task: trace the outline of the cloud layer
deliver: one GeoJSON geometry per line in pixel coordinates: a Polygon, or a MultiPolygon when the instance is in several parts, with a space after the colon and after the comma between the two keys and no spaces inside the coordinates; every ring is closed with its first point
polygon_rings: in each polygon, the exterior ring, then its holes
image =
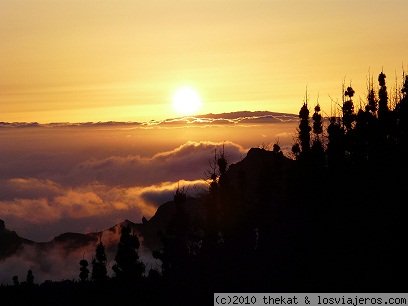
{"type": "Polygon", "coordinates": [[[286,113],[280,113],[265,111],[241,111],[239,112],[235,112],[216,114],[207,114],[203,115],[182,117],[157,121],[153,120],[148,122],[119,122],[115,121],[99,122],[64,123],[55,123],[41,124],[37,122],[0,122],[0,128],[19,128],[42,127],[121,127],[126,126],[130,127],[141,126],[165,126],[188,125],[213,125],[236,124],[244,123],[245,124],[261,124],[288,122],[298,120],[297,115],[286,113]]]}
{"type": "Polygon", "coordinates": [[[151,217],[160,203],[171,199],[178,182],[189,186],[188,191],[191,195],[209,187],[202,181],[208,177],[209,161],[214,157],[214,151],[223,148],[229,162],[234,163],[242,159],[250,147],[268,146],[278,141],[283,150],[289,150],[292,139],[291,130],[295,131],[296,115],[267,112],[238,112],[224,114],[215,114],[166,120],[161,122],[135,123],[106,122],[73,124],[69,123],[36,124],[12,123],[0,123],[0,146],[2,150],[0,157],[0,218],[5,220],[8,227],[24,237],[38,241],[45,241],[63,232],[84,232],[101,230],[125,219],[140,222],[142,216],[151,217]]]}
{"type": "Polygon", "coordinates": [[[152,216],[160,204],[171,199],[178,185],[186,187],[189,194],[193,195],[203,191],[208,187],[205,181],[205,172],[209,167],[209,161],[215,150],[219,150],[222,144],[230,161],[237,162],[245,153],[245,149],[228,141],[223,144],[208,142],[189,142],[172,150],[158,153],[150,157],[130,156],[113,156],[108,158],[87,160],[78,164],[65,176],[55,180],[32,177],[1,179],[0,184],[0,216],[5,219],[8,226],[25,237],[36,240],[47,240],[60,233],[66,225],[70,223],[69,231],[75,231],[79,232],[100,230],[101,223],[107,226],[127,218],[139,222],[143,216],[148,218],[152,216]],[[43,231],[38,229],[47,224],[47,237],[43,231]],[[85,219],[88,225],[84,226],[85,219]]]}
{"type": "Polygon", "coordinates": [[[214,154],[215,149],[220,150],[223,144],[231,162],[235,162],[241,159],[245,155],[245,150],[240,146],[230,142],[226,142],[222,144],[210,142],[192,142],[190,141],[170,151],[162,152],[148,158],[141,157],[137,155],[122,157],[124,156],[114,156],[103,159],[94,159],[86,161],[76,166],[68,176],[68,178],[77,183],[82,184],[95,181],[110,185],[130,186],[134,185],[141,186],[148,186],[162,181],[193,180],[206,178],[204,174],[208,167],[208,162],[214,154]]]}
{"type": "MultiPolygon", "coordinates": [[[[219,152],[223,147],[228,161],[234,163],[244,158],[248,149],[254,146],[268,146],[277,141],[285,151],[292,141],[291,130],[295,131],[296,115],[262,112],[241,112],[231,114],[219,114],[166,120],[161,122],[135,123],[106,122],[73,124],[69,123],[40,124],[32,123],[0,123],[0,219],[4,220],[8,229],[15,231],[22,237],[37,241],[50,241],[53,237],[66,232],[90,233],[104,230],[127,219],[138,222],[153,215],[159,205],[172,199],[177,186],[185,187],[189,195],[199,194],[209,189],[206,180],[215,151],[219,152]]],[[[78,278],[79,260],[84,256],[90,262],[95,250],[95,244],[91,243],[75,250],[58,243],[51,249],[40,249],[27,245],[17,255],[0,262],[0,283],[10,283],[12,275],[18,275],[21,282],[25,277],[28,269],[32,269],[37,281],[78,278]]],[[[108,252],[109,266],[114,256],[113,241],[117,240],[118,231],[103,237],[108,252]]],[[[139,254],[150,265],[158,265],[151,257],[151,250],[142,248],[139,254]]]]}

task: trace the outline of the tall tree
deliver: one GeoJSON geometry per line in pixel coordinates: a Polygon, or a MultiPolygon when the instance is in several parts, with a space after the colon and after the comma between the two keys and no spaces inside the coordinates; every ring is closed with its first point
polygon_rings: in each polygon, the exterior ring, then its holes
{"type": "Polygon", "coordinates": [[[299,134],[299,140],[302,153],[305,154],[310,151],[310,134],[311,128],[309,125],[309,110],[307,104],[307,102],[304,102],[304,103],[300,110],[299,115],[300,120],[298,132],[299,134]]]}
{"type": "Polygon", "coordinates": [[[374,89],[372,77],[370,77],[368,88],[368,93],[367,97],[368,103],[366,107],[366,110],[370,112],[374,115],[377,113],[378,103],[378,102],[374,89]]]}
{"type": "Polygon", "coordinates": [[[343,123],[345,127],[347,132],[350,132],[352,129],[352,125],[355,120],[354,105],[352,100],[352,96],[353,98],[355,92],[351,86],[348,86],[344,94],[345,97],[347,97],[347,100],[345,100],[342,107],[343,115],[343,123]]]}
{"type": "Polygon", "coordinates": [[[339,121],[337,117],[330,117],[330,123],[327,129],[328,137],[327,151],[329,167],[334,170],[338,167],[342,165],[344,158],[345,151],[344,144],[344,130],[339,121]]]}
{"type": "Polygon", "coordinates": [[[116,254],[115,258],[116,264],[112,268],[116,274],[117,278],[122,280],[129,281],[142,277],[145,270],[145,266],[139,259],[138,250],[140,246],[139,240],[136,234],[132,233],[130,226],[122,226],[121,231],[121,235],[116,254]]]}
{"type": "Polygon", "coordinates": [[[378,75],[379,87],[380,85],[379,94],[378,111],[378,115],[379,119],[384,119],[389,110],[388,105],[388,94],[385,79],[386,79],[386,75],[382,72],[378,75]]]}
{"type": "Polygon", "coordinates": [[[322,164],[324,160],[324,149],[323,144],[321,138],[321,136],[323,132],[323,126],[322,117],[320,113],[321,108],[319,104],[317,104],[314,109],[314,113],[312,117],[313,123],[313,131],[314,137],[312,143],[311,151],[314,159],[317,164],[322,164]]]}
{"type": "Polygon", "coordinates": [[[107,279],[107,271],[106,266],[107,260],[105,252],[105,248],[101,240],[100,241],[96,248],[95,258],[92,261],[92,280],[99,282],[99,281],[103,281],[107,279]]]}
{"type": "Polygon", "coordinates": [[[218,157],[217,162],[219,173],[220,176],[223,176],[226,172],[228,165],[227,159],[226,158],[224,144],[221,152],[218,157]]]}
{"type": "Polygon", "coordinates": [[[406,147],[408,142],[408,74],[407,76],[404,72],[403,78],[404,76],[404,82],[401,90],[402,96],[401,94],[401,99],[397,106],[398,116],[398,121],[400,129],[400,141],[403,147],[406,147]]]}
{"type": "Polygon", "coordinates": [[[32,270],[30,270],[32,269],[28,270],[26,278],[26,281],[27,285],[31,285],[30,286],[34,284],[34,276],[32,270]]]}

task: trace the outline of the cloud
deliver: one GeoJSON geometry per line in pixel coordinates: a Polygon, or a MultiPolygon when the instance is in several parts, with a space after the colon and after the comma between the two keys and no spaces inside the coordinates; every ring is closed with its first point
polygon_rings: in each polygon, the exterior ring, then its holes
{"type": "Polygon", "coordinates": [[[279,113],[264,111],[257,111],[253,112],[249,111],[240,111],[242,112],[237,112],[217,114],[210,114],[195,116],[189,116],[178,118],[168,119],[161,121],[154,121],[143,124],[146,125],[173,126],[180,126],[219,125],[229,125],[233,124],[237,125],[242,124],[260,124],[281,123],[298,121],[298,116],[293,114],[279,113]]]}
{"type": "Polygon", "coordinates": [[[183,180],[176,182],[165,182],[158,185],[154,185],[146,187],[140,187],[132,188],[128,189],[128,195],[136,195],[142,202],[147,203],[151,206],[155,206],[155,210],[157,207],[157,203],[161,204],[173,198],[176,189],[180,187],[184,189],[189,196],[196,196],[208,190],[208,185],[206,181],[202,180],[188,181],[183,180]]]}
{"type": "MultiPolygon", "coordinates": [[[[71,231],[78,232],[95,231],[126,219],[140,222],[142,216],[149,218],[154,214],[158,206],[166,201],[171,200],[178,185],[185,186],[188,193],[192,196],[209,188],[203,180],[206,176],[205,171],[209,169],[209,161],[216,150],[220,151],[223,145],[226,154],[229,161],[234,162],[240,160],[245,153],[245,149],[238,145],[231,142],[220,143],[216,142],[188,142],[171,150],[161,152],[148,157],[142,157],[138,155],[118,156],[82,161],[74,167],[63,176],[48,175],[54,179],[48,178],[44,179],[33,176],[15,177],[0,179],[0,214],[11,229],[17,231],[21,236],[38,241],[48,240],[61,232],[71,231]]],[[[33,168],[41,166],[36,164],[33,168]]]]}
{"type": "Polygon", "coordinates": [[[82,232],[96,231],[109,226],[114,222],[119,222],[125,219],[131,219],[139,223],[143,215],[148,218],[152,216],[159,205],[172,199],[176,189],[180,186],[185,188],[191,197],[209,188],[205,182],[201,180],[189,181],[183,180],[175,182],[163,182],[159,184],[144,186],[122,187],[99,184],[90,184],[74,188],[61,186],[49,180],[43,182],[36,179],[13,179],[5,182],[5,185],[12,185],[16,188],[14,192],[15,199],[0,200],[0,214],[11,229],[17,230],[19,234],[26,238],[37,240],[47,240],[60,233],[62,227],[65,231],[82,232]],[[41,197],[34,197],[41,194],[36,193],[37,185],[42,187],[41,197]],[[47,229],[45,233],[37,229],[47,224],[47,229]]]}
{"type": "Polygon", "coordinates": [[[34,178],[13,178],[6,180],[0,180],[0,200],[12,200],[18,198],[51,198],[57,195],[61,194],[61,186],[53,181],[34,178]]]}
{"type": "Polygon", "coordinates": [[[214,150],[220,150],[223,146],[229,162],[232,163],[239,161],[247,151],[243,147],[231,142],[220,143],[208,142],[194,142],[190,141],[172,150],[156,154],[148,158],[135,155],[123,157],[124,156],[113,156],[102,159],[94,159],[88,160],[77,165],[67,177],[67,181],[74,182],[81,185],[92,182],[97,182],[109,185],[131,186],[135,185],[140,186],[147,186],[165,181],[194,180],[205,178],[205,172],[209,167],[209,161],[214,154],[214,150]]]}
{"type": "Polygon", "coordinates": [[[36,128],[40,127],[44,128],[61,127],[120,127],[125,126],[129,127],[146,126],[174,126],[197,125],[221,125],[228,124],[251,123],[255,124],[264,123],[276,123],[294,121],[298,121],[298,116],[294,114],[263,111],[239,111],[237,112],[215,114],[209,114],[193,116],[189,116],[167,119],[160,121],[152,120],[148,122],[119,122],[115,121],[97,122],[82,122],[78,123],[62,122],[44,124],[36,122],[0,122],[0,128],[36,128]]]}

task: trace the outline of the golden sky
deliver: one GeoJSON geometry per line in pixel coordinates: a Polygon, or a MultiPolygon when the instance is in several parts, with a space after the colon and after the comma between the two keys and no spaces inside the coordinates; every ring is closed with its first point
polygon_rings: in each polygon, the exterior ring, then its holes
{"type": "Polygon", "coordinates": [[[395,74],[400,78],[403,64],[408,65],[408,0],[161,0],[0,0],[0,121],[33,121],[44,122],[67,121],[138,121],[178,116],[171,107],[171,96],[178,87],[189,85],[198,91],[203,101],[202,113],[214,113],[244,110],[265,110],[297,113],[308,86],[309,100],[314,103],[319,95],[319,101],[325,111],[330,112],[330,96],[341,100],[341,82],[351,83],[355,89],[357,103],[366,96],[366,80],[370,69],[375,78],[382,68],[387,75],[389,88],[395,87],[395,74]]]}

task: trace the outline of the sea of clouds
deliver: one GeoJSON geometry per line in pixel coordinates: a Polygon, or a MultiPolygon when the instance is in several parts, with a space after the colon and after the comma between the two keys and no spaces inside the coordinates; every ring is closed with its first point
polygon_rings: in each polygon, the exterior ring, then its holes
{"type": "MultiPolygon", "coordinates": [[[[54,237],[65,232],[91,233],[101,231],[127,219],[140,224],[143,217],[150,218],[161,204],[172,199],[177,186],[183,186],[191,197],[208,191],[207,172],[215,153],[223,149],[230,164],[243,160],[250,147],[266,147],[278,142],[284,151],[288,152],[296,132],[296,120],[287,115],[277,118],[267,114],[261,116],[213,116],[209,118],[188,118],[143,124],[123,123],[49,124],[45,125],[18,123],[0,125],[0,219],[4,220],[7,228],[17,232],[19,236],[39,242],[50,241],[54,237]]],[[[69,252],[61,245],[43,254],[41,250],[26,245],[17,255],[0,262],[1,282],[10,282],[10,275],[24,275],[29,267],[36,271],[38,280],[72,278],[78,275],[78,259],[86,254],[90,260],[95,248],[93,244],[69,252]],[[67,267],[63,272],[57,269],[62,265],[67,267]]],[[[152,264],[151,253],[142,246],[141,255],[152,264]]]]}

